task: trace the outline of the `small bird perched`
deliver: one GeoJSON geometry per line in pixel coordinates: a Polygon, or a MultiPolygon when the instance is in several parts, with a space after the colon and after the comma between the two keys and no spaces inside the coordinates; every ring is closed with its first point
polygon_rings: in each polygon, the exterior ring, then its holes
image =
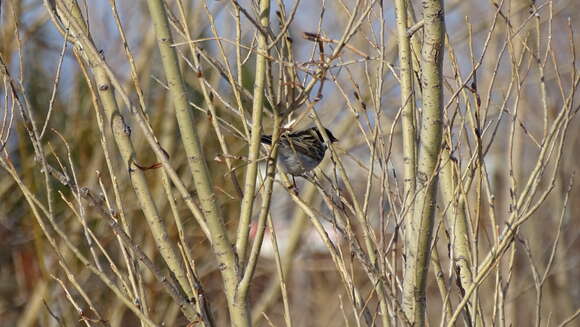
{"type": "MultiPolygon", "coordinates": [[[[322,135],[317,127],[314,127],[293,133],[286,133],[281,135],[279,143],[278,161],[280,162],[286,172],[294,176],[301,176],[317,167],[323,159],[327,148],[327,146],[322,135]]],[[[265,144],[272,145],[272,135],[261,135],[261,142],[265,144]]],[[[325,128],[328,137],[331,142],[338,141],[329,130],[325,128]]]]}

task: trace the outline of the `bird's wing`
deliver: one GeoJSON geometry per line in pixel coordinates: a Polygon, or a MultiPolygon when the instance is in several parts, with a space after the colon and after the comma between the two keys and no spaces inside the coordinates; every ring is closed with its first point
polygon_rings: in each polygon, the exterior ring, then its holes
{"type": "Polygon", "coordinates": [[[316,160],[320,160],[324,157],[325,147],[317,137],[309,133],[300,132],[295,134],[290,135],[286,140],[291,151],[310,157],[316,160]]]}

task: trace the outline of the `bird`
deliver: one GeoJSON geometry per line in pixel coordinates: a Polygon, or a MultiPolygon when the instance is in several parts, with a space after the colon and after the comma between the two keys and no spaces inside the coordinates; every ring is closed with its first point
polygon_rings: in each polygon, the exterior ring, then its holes
{"type": "MultiPolygon", "coordinates": [[[[318,166],[323,159],[326,151],[328,147],[320,131],[317,127],[312,127],[307,129],[293,133],[285,133],[281,135],[279,140],[278,161],[287,173],[293,176],[303,176],[318,166]]],[[[268,145],[272,144],[272,135],[261,135],[261,142],[268,145]]],[[[330,142],[333,143],[337,141],[331,131],[325,128],[325,130],[330,142]]]]}

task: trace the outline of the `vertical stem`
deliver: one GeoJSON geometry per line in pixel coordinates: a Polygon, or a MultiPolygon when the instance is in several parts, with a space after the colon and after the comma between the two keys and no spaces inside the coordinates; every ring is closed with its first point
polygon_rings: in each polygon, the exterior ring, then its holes
{"type": "Polygon", "coordinates": [[[222,276],[232,324],[234,326],[249,326],[249,314],[246,303],[241,303],[237,301],[236,293],[238,281],[238,267],[233,247],[228,239],[221,215],[218,209],[216,198],[212,186],[206,161],[195,125],[195,118],[191,115],[186,92],[181,73],[176,52],[172,46],[173,40],[164,6],[162,0],[148,0],[148,5],[155,29],[163,66],[175,109],[177,119],[189,166],[192,173],[200,204],[208,225],[212,245],[222,276]]]}
{"type": "MultiPolygon", "coordinates": [[[[403,164],[403,184],[404,190],[403,199],[403,209],[406,213],[403,219],[407,223],[412,220],[414,200],[416,187],[415,183],[416,175],[416,141],[415,119],[414,115],[415,107],[415,99],[413,89],[413,83],[414,79],[413,75],[412,56],[410,42],[410,38],[407,32],[408,26],[408,15],[407,0],[395,0],[397,24],[398,47],[400,66],[400,81],[402,114],[403,164]]],[[[404,233],[404,240],[406,256],[409,257],[410,243],[414,242],[414,236],[408,231],[404,233]]]]}
{"type": "Polygon", "coordinates": [[[421,119],[420,144],[418,160],[416,184],[417,192],[412,221],[407,221],[406,233],[409,237],[403,292],[403,308],[412,325],[417,326],[425,326],[426,299],[425,292],[429,262],[436,200],[437,184],[438,179],[437,170],[438,161],[441,145],[443,100],[442,73],[444,30],[444,13],[442,0],[423,0],[424,24],[424,44],[422,50],[422,59],[423,113],[421,119]]]}
{"type": "Polygon", "coordinates": [[[247,296],[251,281],[254,274],[263,240],[268,216],[270,212],[270,206],[273,190],[274,180],[276,172],[276,163],[278,152],[278,141],[280,137],[281,121],[279,114],[275,114],[274,119],[274,127],[272,139],[272,146],[271,151],[268,157],[267,178],[264,184],[265,185],[260,212],[257,225],[257,231],[247,262],[247,264],[239,284],[238,291],[238,296],[245,299],[247,296]]]}
{"type": "MultiPolygon", "coordinates": [[[[109,121],[116,144],[129,175],[132,186],[160,253],[179,283],[183,292],[190,298],[192,291],[188,284],[184,267],[175,249],[169,239],[163,220],[160,216],[143,171],[139,169],[135,169],[133,165],[136,155],[131,137],[131,130],[119,110],[114,92],[114,88],[99,55],[94,53],[88,43],[92,42],[89,38],[86,24],[76,1],[69,0],[54,3],[59,12],[59,17],[63,20],[67,20],[67,24],[74,30],[76,41],[85,46],[85,55],[92,67],[100,99],[109,121]]],[[[194,320],[195,316],[188,307],[183,311],[190,320],[194,320]]]]}
{"type": "MultiPolygon", "coordinates": [[[[470,244],[470,234],[467,220],[465,204],[460,190],[454,177],[454,167],[455,163],[451,160],[451,156],[449,146],[443,146],[441,158],[442,166],[440,174],[440,186],[444,208],[449,207],[446,212],[445,218],[447,227],[450,233],[450,239],[453,250],[453,263],[458,269],[458,277],[464,290],[468,288],[473,284],[472,263],[472,256],[470,244]]],[[[477,310],[475,303],[471,303],[469,310],[472,315],[477,315],[477,310]]],[[[480,316],[474,325],[479,326],[482,322],[480,316]]]]}
{"type": "MultiPolygon", "coordinates": [[[[266,79],[267,60],[266,55],[268,51],[267,35],[258,32],[258,51],[256,62],[256,72],[254,86],[251,135],[248,159],[248,165],[246,171],[244,191],[241,208],[236,245],[236,253],[238,254],[240,265],[243,266],[246,256],[251,216],[253,208],[257,174],[258,161],[260,146],[260,139],[262,131],[262,112],[266,79]]],[[[270,0],[260,0],[259,19],[262,31],[267,30],[269,24],[270,4],[270,0]]]]}
{"type": "MultiPolygon", "coordinates": [[[[413,81],[413,75],[412,56],[410,44],[410,38],[407,32],[407,0],[395,0],[397,22],[398,44],[400,67],[402,118],[403,147],[404,183],[404,192],[405,208],[411,205],[412,199],[415,192],[415,184],[416,150],[415,141],[416,135],[414,123],[415,101],[413,81]]],[[[412,210],[408,210],[408,217],[412,212],[412,210]]]]}

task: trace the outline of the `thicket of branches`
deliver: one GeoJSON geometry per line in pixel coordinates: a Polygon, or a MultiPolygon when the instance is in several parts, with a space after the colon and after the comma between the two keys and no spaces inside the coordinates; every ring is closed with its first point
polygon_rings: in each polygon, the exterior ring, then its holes
{"type": "Polygon", "coordinates": [[[248,326],[252,325],[295,326],[570,326],[579,324],[578,207],[574,176],[580,129],[578,125],[577,19],[580,15],[574,1],[491,0],[487,1],[398,0],[304,1],[210,1],[154,0],[140,1],[14,0],[1,2],[0,71],[2,75],[0,133],[0,321],[8,326],[248,326]],[[331,144],[321,165],[307,178],[289,176],[275,166],[278,147],[266,148],[259,143],[261,134],[272,134],[275,145],[281,134],[314,126],[329,128],[340,141],[331,144]]]}

